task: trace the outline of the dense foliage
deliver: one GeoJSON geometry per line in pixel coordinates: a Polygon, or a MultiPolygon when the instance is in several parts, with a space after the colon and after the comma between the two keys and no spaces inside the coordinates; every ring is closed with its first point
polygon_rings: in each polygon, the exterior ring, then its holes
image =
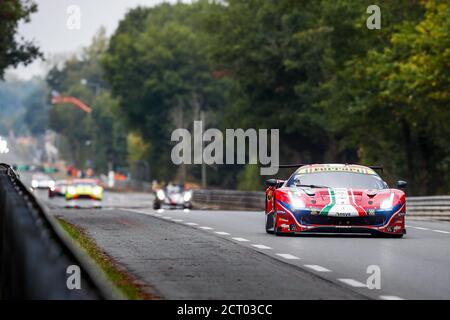
{"type": "MultiPolygon", "coordinates": [[[[137,130],[150,145],[151,163],[163,179],[175,175],[168,160],[169,153],[170,131],[178,127],[189,127],[191,118],[199,119],[198,110],[216,110],[209,117],[208,125],[223,128],[280,128],[282,162],[357,162],[366,164],[381,163],[386,166],[386,174],[390,182],[399,177],[409,179],[412,192],[417,194],[448,192],[450,185],[449,130],[450,18],[448,1],[386,0],[380,3],[382,27],[379,31],[366,28],[367,5],[357,0],[321,1],[309,0],[250,1],[229,0],[225,1],[198,1],[191,4],[165,4],[149,9],[138,8],[129,12],[113,36],[104,63],[106,78],[119,101],[119,108],[130,130],[137,130]]],[[[224,186],[230,184],[248,189],[259,184],[258,170],[234,168],[211,170],[210,182],[224,186]]],[[[193,177],[198,177],[199,168],[190,168],[193,177]]]]}
{"type": "Polygon", "coordinates": [[[0,76],[2,79],[4,70],[9,66],[16,67],[19,63],[28,64],[36,57],[40,56],[40,52],[36,45],[31,42],[17,36],[17,29],[19,21],[29,22],[31,14],[37,10],[37,5],[32,0],[2,0],[0,3],[0,76]]]}
{"type": "Polygon", "coordinates": [[[54,94],[76,97],[92,108],[92,113],[87,113],[71,104],[58,104],[53,106],[49,113],[49,125],[51,129],[60,134],[63,138],[60,147],[66,160],[80,168],[90,167],[101,173],[105,173],[109,169],[120,166],[126,166],[127,154],[126,132],[114,111],[117,109],[117,101],[112,98],[107,85],[103,80],[102,71],[100,63],[108,42],[103,29],[95,36],[91,45],[83,51],[82,56],[75,56],[70,59],[61,67],[55,66],[47,75],[47,85],[54,94]]]}

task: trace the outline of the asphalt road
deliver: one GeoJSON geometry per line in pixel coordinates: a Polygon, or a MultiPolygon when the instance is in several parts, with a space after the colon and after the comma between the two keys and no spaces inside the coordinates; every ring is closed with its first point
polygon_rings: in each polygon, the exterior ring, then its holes
{"type": "Polygon", "coordinates": [[[445,222],[419,221],[408,221],[407,234],[403,239],[388,239],[346,235],[278,237],[266,234],[264,230],[264,214],[260,212],[177,210],[162,209],[155,212],[147,202],[150,196],[141,202],[143,194],[116,194],[116,201],[123,204],[121,209],[111,205],[106,200],[103,209],[65,209],[56,205],[54,200],[45,200],[53,214],[57,214],[86,229],[97,242],[103,248],[119,263],[149,286],[149,291],[168,299],[336,299],[450,299],[450,224],[445,222]],[[367,282],[370,268],[380,269],[380,288],[368,289],[367,282]]]}
{"type": "MultiPolygon", "coordinates": [[[[59,215],[84,228],[108,254],[148,286],[149,291],[168,299],[267,299],[365,299],[450,299],[450,222],[407,221],[407,235],[402,239],[389,239],[338,235],[318,236],[277,237],[264,232],[264,214],[260,212],[208,211],[184,210],[163,210],[155,211],[151,209],[152,199],[150,195],[139,193],[106,193],[102,209],[92,209],[89,200],[84,204],[85,209],[65,209],[65,199],[48,199],[45,191],[37,191],[36,195],[46,204],[52,214],[59,215]],[[372,267],[379,268],[381,277],[380,289],[369,289],[366,284],[370,275],[366,271],[372,267]]],[[[1,162],[10,162],[17,157],[13,153],[0,156],[1,162]]],[[[27,183],[30,177],[23,172],[22,179],[27,183]]]]}

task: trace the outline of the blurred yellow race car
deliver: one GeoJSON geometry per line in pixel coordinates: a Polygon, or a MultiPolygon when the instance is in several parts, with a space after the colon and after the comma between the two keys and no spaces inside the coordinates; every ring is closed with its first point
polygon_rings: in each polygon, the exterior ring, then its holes
{"type": "Polygon", "coordinates": [[[67,187],[66,194],[66,200],[86,199],[90,199],[99,201],[103,199],[103,187],[99,185],[98,181],[94,179],[76,179],[71,182],[67,187]]]}

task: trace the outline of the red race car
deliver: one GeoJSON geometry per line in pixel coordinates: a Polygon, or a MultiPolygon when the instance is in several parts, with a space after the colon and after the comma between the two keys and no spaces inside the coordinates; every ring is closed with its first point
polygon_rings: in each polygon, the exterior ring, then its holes
{"type": "Polygon", "coordinates": [[[399,238],[406,233],[405,224],[406,202],[405,194],[401,189],[406,188],[406,181],[397,181],[397,189],[391,189],[387,184],[375,171],[375,167],[367,167],[359,165],[335,164],[313,164],[311,165],[291,165],[283,167],[294,167],[298,168],[287,181],[272,179],[267,180],[266,201],[265,212],[267,233],[274,233],[278,235],[287,234],[316,233],[320,232],[333,233],[368,233],[399,238]]]}

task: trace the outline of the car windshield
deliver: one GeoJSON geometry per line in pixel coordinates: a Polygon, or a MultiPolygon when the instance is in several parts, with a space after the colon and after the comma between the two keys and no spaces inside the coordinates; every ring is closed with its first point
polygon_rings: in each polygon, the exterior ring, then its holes
{"type": "Polygon", "coordinates": [[[377,175],[373,175],[349,172],[318,172],[314,173],[304,173],[292,175],[287,184],[288,187],[293,187],[297,185],[311,185],[324,186],[332,188],[344,188],[367,189],[383,189],[387,187],[384,181],[377,175]]]}
{"type": "Polygon", "coordinates": [[[179,193],[183,192],[183,188],[181,186],[177,185],[169,185],[168,187],[167,185],[166,192],[170,194],[179,193]]]}
{"type": "Polygon", "coordinates": [[[94,183],[87,183],[83,182],[85,183],[74,183],[73,185],[76,187],[94,187],[98,185],[94,183]]]}

